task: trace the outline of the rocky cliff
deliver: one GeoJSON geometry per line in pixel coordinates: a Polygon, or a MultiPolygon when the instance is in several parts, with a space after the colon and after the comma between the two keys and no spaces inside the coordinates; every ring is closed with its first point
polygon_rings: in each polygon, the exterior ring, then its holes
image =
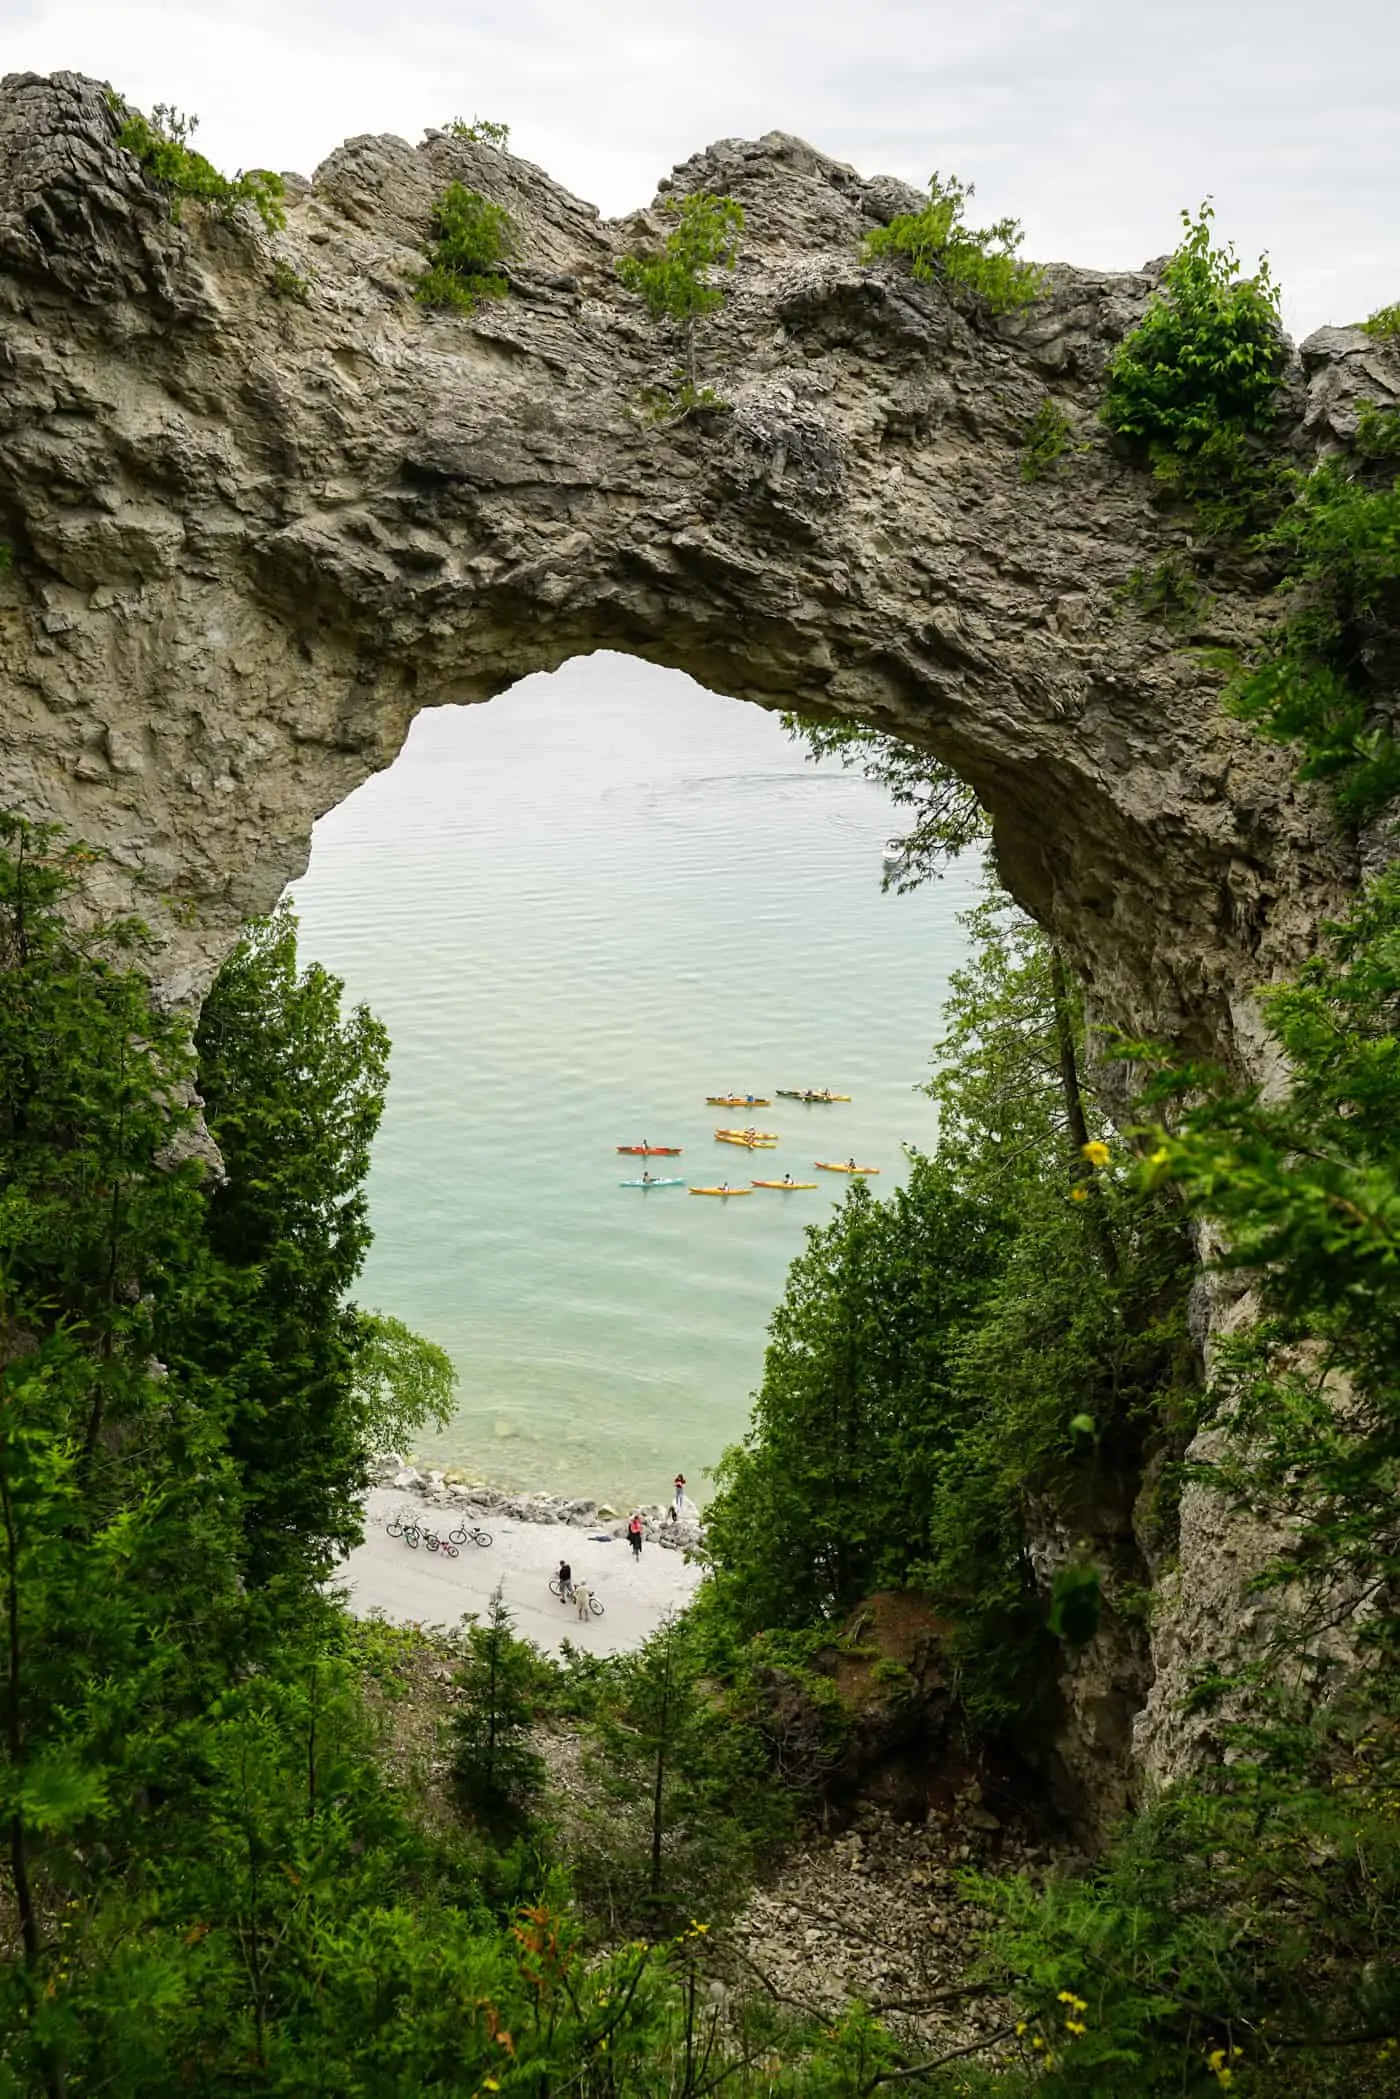
{"type": "MultiPolygon", "coordinates": [[[[676,170],[665,190],[717,189],[742,201],[747,223],[731,300],[704,340],[705,374],[730,412],[658,424],[643,405],[676,353],[615,278],[616,259],[661,237],[655,208],[612,224],[509,153],[453,136],[356,138],[290,189],[284,233],[187,210],[180,224],[125,151],[100,85],[67,73],[0,85],[0,536],[14,556],[0,579],[0,804],[54,819],[106,849],[112,900],[136,904],[157,930],[169,994],[196,997],[247,919],[305,867],[312,822],[395,755],[418,708],[491,696],[580,652],[618,648],[688,672],[713,690],[779,708],[850,715],[899,733],[957,768],[991,811],[1004,878],[1073,956],[1102,1019],[1257,1067],[1264,1050],[1251,991],[1299,959],[1356,872],[1318,796],[1295,785],[1291,760],[1220,714],[1215,675],[1122,592],[1187,539],[1096,418],[1105,359],[1142,312],[1158,272],[1117,275],[1057,266],[1029,311],[976,323],[893,267],[859,265],[861,236],[915,201],[899,183],[865,179],[788,135],[722,142],[676,170]],[[520,229],[509,297],[466,316],[424,312],[411,295],[434,199],[457,179],[506,205],[520,229]],[[1024,428],[1048,396],[1069,420],[1076,446],[1043,481],[1021,478],[1024,428]],[[309,284],[305,300],[277,296],[276,261],[309,284]]],[[[1292,360],[1283,415],[1300,461],[1354,427],[1356,397],[1400,393],[1400,368],[1365,335],[1328,329],[1292,360]]],[[[1259,624],[1261,583],[1246,564],[1219,577],[1200,639],[1236,644],[1259,624]]],[[[1179,1578],[1200,1605],[1210,1570],[1179,1578]]]]}

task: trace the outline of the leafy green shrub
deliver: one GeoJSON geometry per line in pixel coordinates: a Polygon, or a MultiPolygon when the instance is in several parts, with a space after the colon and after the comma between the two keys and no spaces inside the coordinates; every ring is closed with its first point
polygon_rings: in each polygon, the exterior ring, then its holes
{"type": "Polygon", "coordinates": [[[733,199],[703,191],[681,198],[668,197],[662,209],[676,222],[660,253],[649,257],[623,256],[615,266],[621,283],[642,299],[652,320],[674,322],[682,334],[685,363],[677,388],[668,391],[675,421],[697,407],[723,406],[711,389],[700,387],[696,369],[696,324],[724,305],[725,289],[709,280],[712,270],[734,271],[744,219],[743,208],[733,199]]]}
{"type": "Polygon", "coordinates": [[[1249,529],[1267,511],[1276,482],[1258,442],[1272,427],[1277,386],[1287,358],[1279,318],[1279,295],[1263,259],[1253,277],[1240,279],[1234,246],[1212,246],[1213,208],[1206,201],[1195,216],[1182,212],[1186,235],[1166,266],[1162,283],[1139,326],[1119,346],[1108,366],[1103,416],[1111,429],[1143,450],[1159,480],[1196,505],[1203,524],[1219,537],[1249,529]]]}
{"type": "MultiPolygon", "coordinates": [[[[1344,822],[1361,823],[1400,793],[1400,746],[1387,722],[1387,706],[1400,658],[1400,481],[1376,488],[1363,479],[1367,453],[1359,467],[1334,456],[1293,482],[1295,498],[1270,540],[1287,564],[1287,592],[1281,628],[1256,661],[1227,690],[1227,707],[1271,738],[1301,746],[1300,777],[1327,782],[1344,822]]],[[[1379,413],[1362,425],[1369,459],[1394,457],[1395,425],[1379,413]]]]}
{"type": "Polygon", "coordinates": [[[1021,479],[1029,483],[1045,478],[1073,448],[1070,421],[1058,405],[1048,395],[1029,420],[1023,433],[1020,471],[1021,479]]]}
{"type": "Polygon", "coordinates": [[[274,298],[305,304],[309,302],[311,276],[299,273],[291,263],[280,257],[275,257],[272,262],[268,282],[268,288],[274,298]]]}
{"type": "Polygon", "coordinates": [[[1187,625],[1202,607],[1202,595],[1194,577],[1179,556],[1173,554],[1165,557],[1150,570],[1135,568],[1129,574],[1118,594],[1120,601],[1134,605],[1145,618],[1174,626],[1187,625]]]}
{"type": "Polygon", "coordinates": [[[508,148],[511,128],[508,124],[475,117],[469,122],[455,116],[446,127],[448,135],[475,143],[486,144],[503,151],[508,148]]]}
{"type": "Polygon", "coordinates": [[[468,313],[484,298],[504,298],[510,286],[499,267],[514,251],[514,226],[508,211],[478,193],[453,182],[434,206],[427,252],[428,266],[415,282],[413,294],[421,305],[468,313]]]}
{"type": "Polygon", "coordinates": [[[1400,301],[1377,310],[1361,325],[1364,332],[1376,337],[1386,339],[1400,337],[1400,301]]]}
{"type": "Polygon", "coordinates": [[[209,206],[225,221],[232,220],[240,204],[250,204],[270,232],[285,226],[285,186],[280,176],[268,170],[241,171],[233,178],[226,177],[188,143],[198,126],[198,118],[183,114],[170,105],[156,105],[149,118],[114,97],[112,107],[123,120],[118,135],[118,144],[133,154],[149,179],[169,196],[172,220],[179,221],[181,203],[189,199],[209,206]]]}
{"type": "Polygon", "coordinates": [[[922,281],[937,281],[953,292],[967,292],[995,315],[1032,304],[1045,278],[1041,268],[1017,259],[1024,238],[1019,222],[1007,217],[986,228],[969,228],[962,221],[975,187],[951,176],[945,183],[936,171],[929,179],[929,202],[919,212],[900,214],[865,237],[861,258],[868,262],[887,256],[907,256],[913,277],[922,281]]]}

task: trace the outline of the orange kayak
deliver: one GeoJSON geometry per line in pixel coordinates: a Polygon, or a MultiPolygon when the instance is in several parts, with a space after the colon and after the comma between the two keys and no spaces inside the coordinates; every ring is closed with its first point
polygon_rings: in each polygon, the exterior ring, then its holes
{"type": "Polygon", "coordinates": [[[815,1189],[818,1184],[812,1183],[801,1183],[789,1180],[754,1180],[750,1185],[755,1188],[786,1190],[815,1189]]]}
{"type": "Polygon", "coordinates": [[[831,1162],[817,1161],[813,1163],[818,1169],[856,1175],[878,1175],[880,1169],[871,1166],[854,1164],[846,1162],[831,1162]]]}
{"type": "Polygon", "coordinates": [[[707,1105],[718,1105],[727,1107],[760,1106],[771,1105],[771,1099],[757,1096],[740,1096],[732,1095],[726,1096],[706,1096],[707,1105]]]}
{"type": "Polygon", "coordinates": [[[689,1191],[693,1195],[723,1197],[748,1195],[752,1190],[746,1187],[692,1186],[689,1191]]]}

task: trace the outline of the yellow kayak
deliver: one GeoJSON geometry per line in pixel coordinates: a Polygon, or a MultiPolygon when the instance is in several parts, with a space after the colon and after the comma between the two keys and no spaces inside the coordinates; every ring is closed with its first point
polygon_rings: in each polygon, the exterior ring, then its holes
{"type": "Polygon", "coordinates": [[[850,1162],[831,1162],[817,1161],[813,1163],[817,1169],[857,1175],[878,1175],[880,1169],[865,1165],[860,1165],[850,1162]]]}
{"type": "Polygon", "coordinates": [[[760,1188],[780,1190],[790,1190],[815,1189],[818,1184],[812,1183],[801,1183],[789,1180],[757,1180],[750,1183],[753,1188],[760,1188]]]}
{"type": "Polygon", "coordinates": [[[726,1197],[747,1195],[753,1191],[748,1187],[702,1186],[692,1186],[689,1191],[692,1195],[726,1197]]]}
{"type": "Polygon", "coordinates": [[[714,1133],[717,1139],[746,1142],[776,1143],[779,1139],[779,1133],[765,1132],[743,1128],[717,1128],[714,1133]]]}
{"type": "Polygon", "coordinates": [[[755,1106],[764,1106],[771,1105],[771,1099],[757,1096],[740,1096],[732,1095],[726,1096],[706,1096],[707,1105],[718,1105],[728,1107],[755,1106]]]}
{"type": "Polygon", "coordinates": [[[750,1139],[738,1134],[716,1132],[716,1141],[732,1144],[751,1150],[776,1148],[777,1138],[758,1138],[750,1139]]]}

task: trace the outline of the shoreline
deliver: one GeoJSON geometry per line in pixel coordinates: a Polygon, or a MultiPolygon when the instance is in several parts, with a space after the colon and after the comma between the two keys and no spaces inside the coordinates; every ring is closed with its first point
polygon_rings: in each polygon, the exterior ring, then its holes
{"type": "Polygon", "coordinates": [[[499,1586],[519,1635],[556,1654],[566,1644],[600,1655],[633,1651],[690,1601],[704,1576],[696,1555],[703,1537],[697,1510],[689,1503],[682,1521],[667,1523],[663,1509],[638,1510],[643,1517],[643,1551],[636,1557],[625,1543],[626,1518],[601,1513],[609,1505],[542,1494],[524,1496],[448,1478],[437,1467],[421,1470],[390,1454],[375,1461],[364,1505],[364,1540],[340,1564],[331,1579],[356,1617],[380,1615],[396,1624],[451,1629],[484,1613],[499,1586]],[[412,1547],[388,1534],[387,1524],[406,1503],[442,1511],[444,1534],[464,1519],[491,1532],[489,1547],[464,1543],[455,1557],[412,1547]],[[574,1607],[551,1595],[547,1585],[564,1559],[603,1605],[603,1615],[580,1620],[574,1607]]]}
{"type": "Polygon", "coordinates": [[[495,1487],[467,1477],[462,1468],[419,1465],[395,1452],[377,1454],[370,1463],[370,1487],[416,1496],[432,1506],[451,1509],[468,1508],[520,1522],[566,1526],[573,1529],[605,1531],[613,1538],[624,1538],[633,1509],[642,1518],[644,1541],[672,1550],[694,1552],[703,1543],[704,1519],[696,1504],[686,1497],[676,1520],[670,1520],[670,1503],[631,1504],[623,1511],[608,1502],[585,1497],[567,1497],[542,1490],[530,1492],[495,1487]]]}

